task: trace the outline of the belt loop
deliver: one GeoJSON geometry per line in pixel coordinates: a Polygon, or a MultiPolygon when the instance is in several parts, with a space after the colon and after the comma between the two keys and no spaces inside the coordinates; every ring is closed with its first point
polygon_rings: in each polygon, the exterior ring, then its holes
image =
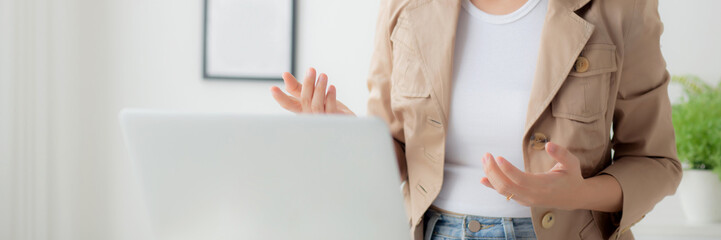
{"type": "Polygon", "coordinates": [[[462,236],[461,240],[466,240],[468,224],[467,221],[468,215],[463,215],[462,225],[462,229],[461,234],[462,232],[462,236]]]}
{"type": "Polygon", "coordinates": [[[431,215],[428,219],[428,220],[426,224],[426,229],[424,237],[424,240],[430,240],[432,237],[433,232],[436,224],[439,219],[441,218],[441,213],[437,212],[430,209],[426,211],[432,214],[431,215]]]}
{"type": "Polygon", "coordinates": [[[516,239],[515,232],[515,227],[512,218],[504,217],[503,220],[503,225],[506,237],[506,239],[516,239]]]}

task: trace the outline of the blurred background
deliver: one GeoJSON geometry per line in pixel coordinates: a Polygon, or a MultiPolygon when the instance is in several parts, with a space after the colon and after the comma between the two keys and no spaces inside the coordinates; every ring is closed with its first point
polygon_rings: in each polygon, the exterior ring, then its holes
{"type": "MultiPolygon", "coordinates": [[[[18,240],[33,239],[83,240],[88,239],[149,239],[149,229],[136,179],[125,150],[117,115],[122,108],[133,107],[257,113],[287,113],[274,102],[268,89],[272,85],[283,86],[281,81],[239,80],[204,80],[202,74],[203,0],[0,0],[0,239],[18,240]]],[[[366,81],[379,0],[297,0],[295,75],[301,75],[311,66],[328,74],[330,82],[337,86],[339,99],[360,115],[365,115],[367,94],[366,81]]],[[[694,74],[715,87],[721,78],[721,14],[721,0],[660,0],[659,10],[666,27],[661,46],[672,75],[694,74]]],[[[689,224],[677,195],[666,198],[634,229],[638,239],[721,239],[721,223],[689,224]]],[[[680,86],[674,84],[670,89],[672,102],[678,102],[683,94],[680,86]]]]}

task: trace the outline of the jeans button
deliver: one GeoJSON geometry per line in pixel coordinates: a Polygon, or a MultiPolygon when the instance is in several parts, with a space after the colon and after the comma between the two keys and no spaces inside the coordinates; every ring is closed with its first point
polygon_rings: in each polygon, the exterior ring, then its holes
{"type": "Polygon", "coordinates": [[[472,232],[477,232],[481,230],[481,226],[480,222],[476,220],[473,220],[468,223],[468,229],[472,232]]]}

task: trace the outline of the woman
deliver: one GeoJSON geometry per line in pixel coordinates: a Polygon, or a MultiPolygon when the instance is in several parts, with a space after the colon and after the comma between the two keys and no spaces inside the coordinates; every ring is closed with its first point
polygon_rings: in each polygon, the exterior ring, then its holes
{"type": "MultiPolygon", "coordinates": [[[[628,229],[639,221],[665,196],[674,193],[681,177],[681,167],[677,160],[667,89],[669,78],[659,44],[662,28],[657,9],[657,0],[388,0],[382,2],[368,84],[369,91],[368,114],[384,119],[390,126],[403,182],[402,186],[413,239],[466,239],[487,238],[520,239],[634,239],[628,229]]],[[[271,92],[280,105],[293,112],[354,114],[336,99],[336,89],[328,84],[327,76],[310,69],[302,85],[286,72],[283,76],[289,96],[274,86],[271,92]]]]}

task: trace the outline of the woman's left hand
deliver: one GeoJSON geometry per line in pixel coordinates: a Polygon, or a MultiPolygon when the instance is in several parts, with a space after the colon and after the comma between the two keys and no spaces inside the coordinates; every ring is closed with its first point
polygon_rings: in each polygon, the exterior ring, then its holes
{"type": "Polygon", "coordinates": [[[562,146],[547,142],[545,148],[547,153],[557,161],[556,165],[546,173],[529,173],[521,171],[501,156],[495,158],[488,152],[483,158],[484,169],[486,176],[481,179],[482,184],[497,191],[501,195],[508,197],[525,206],[546,207],[569,210],[581,208],[581,195],[584,189],[586,180],[582,177],[579,159],[562,146]]]}

